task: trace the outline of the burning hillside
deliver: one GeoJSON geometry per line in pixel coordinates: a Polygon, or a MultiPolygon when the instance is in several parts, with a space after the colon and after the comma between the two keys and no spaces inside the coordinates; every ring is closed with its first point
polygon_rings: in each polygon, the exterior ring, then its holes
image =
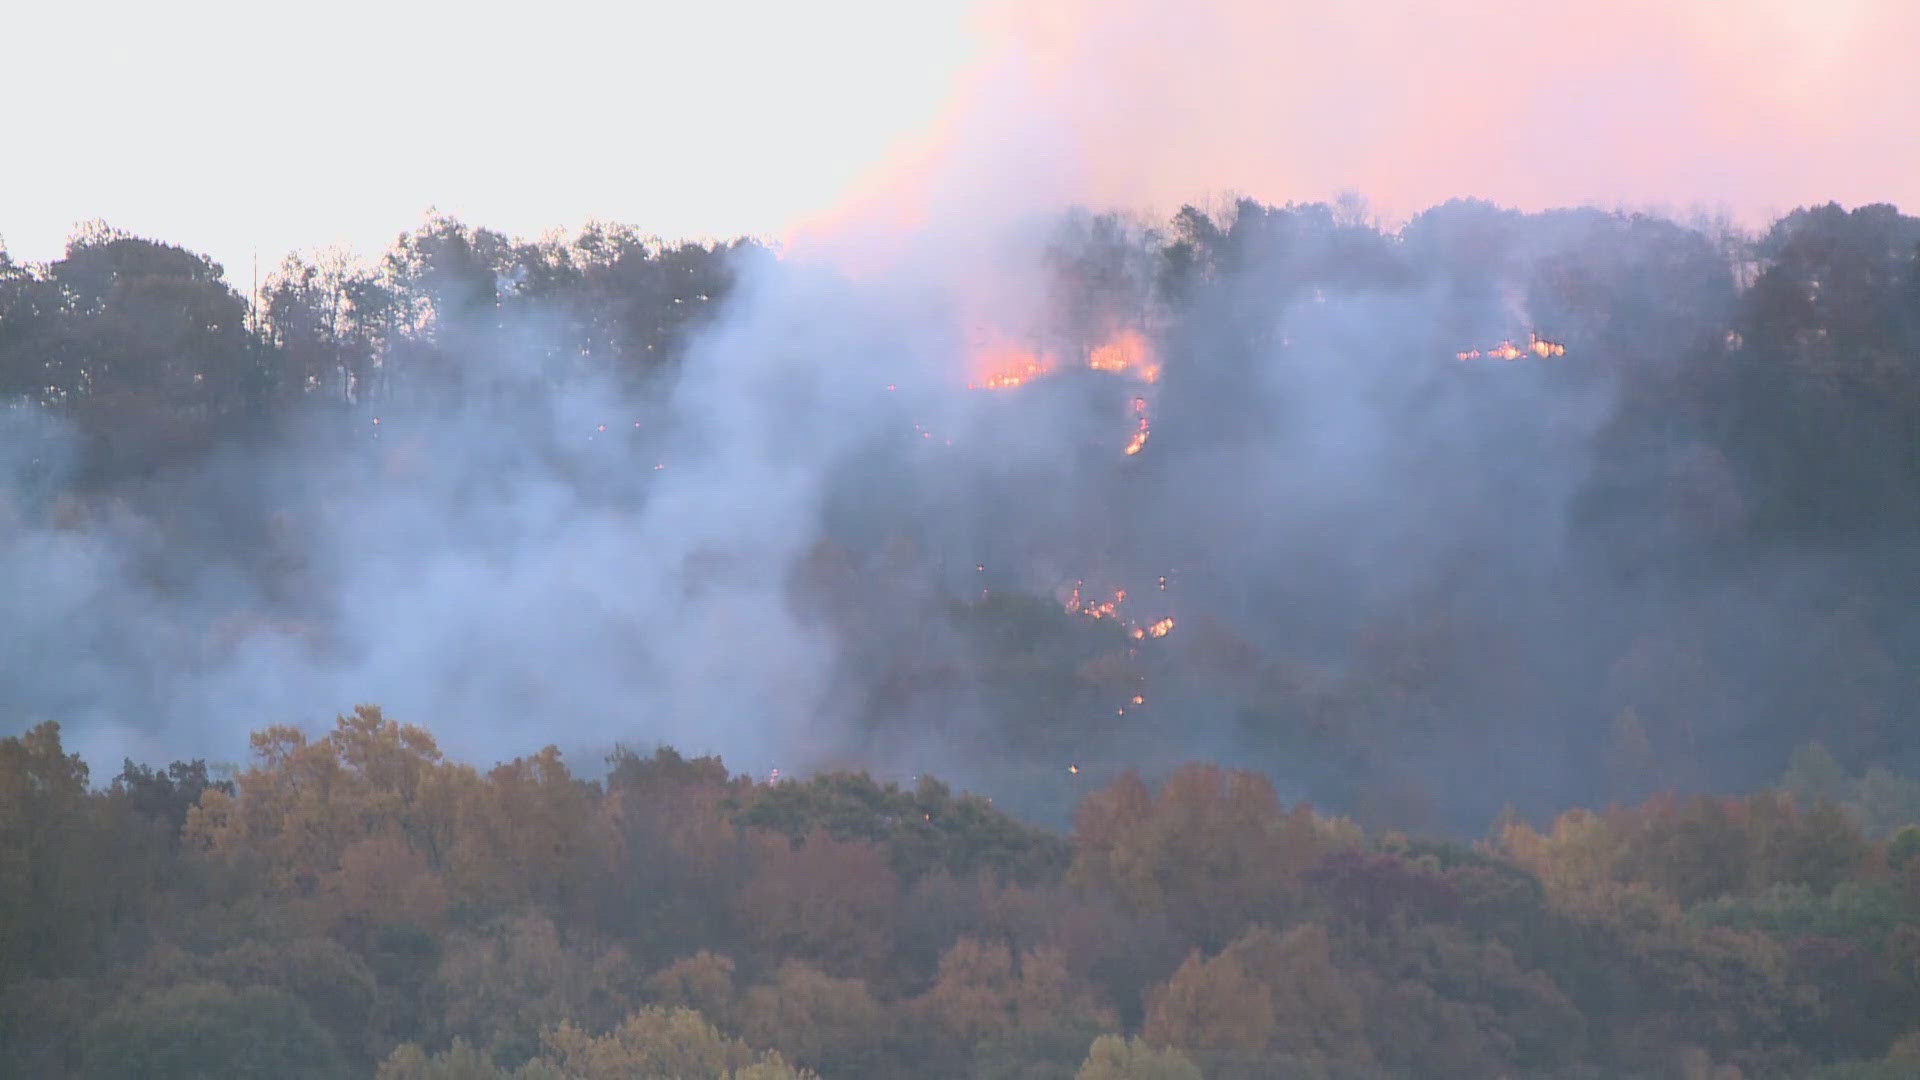
{"type": "Polygon", "coordinates": [[[1060,591],[1059,598],[1066,613],[1094,620],[1113,620],[1127,629],[1129,637],[1134,640],[1165,637],[1176,626],[1173,616],[1164,616],[1147,623],[1138,622],[1121,609],[1128,599],[1128,589],[1114,589],[1110,594],[1087,594],[1084,581],[1077,581],[1073,586],[1060,591]]]}
{"type": "Polygon", "coordinates": [[[1121,330],[1098,344],[1073,350],[1020,347],[1002,342],[976,347],[969,365],[974,374],[968,383],[969,390],[1012,390],[1072,368],[1117,377],[1135,385],[1137,391],[1129,406],[1130,434],[1123,446],[1123,454],[1130,457],[1141,453],[1150,435],[1148,390],[1158,383],[1162,369],[1146,333],[1132,328],[1121,330]],[[1084,355],[1084,363],[1063,364],[1061,354],[1068,352],[1084,355]]]}

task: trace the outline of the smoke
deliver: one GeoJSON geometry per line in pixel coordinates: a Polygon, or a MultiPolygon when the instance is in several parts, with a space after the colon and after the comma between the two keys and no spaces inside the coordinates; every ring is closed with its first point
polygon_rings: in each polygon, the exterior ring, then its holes
{"type": "Polygon", "coordinates": [[[714,753],[757,774],[853,764],[904,777],[931,771],[1058,821],[1079,794],[1119,769],[1210,757],[1270,771],[1287,794],[1389,818],[1476,828],[1508,801],[1537,810],[1664,785],[1750,784],[1774,771],[1812,718],[1900,695],[1902,654],[1861,657],[1862,628],[1896,617],[1842,603],[1875,565],[1845,551],[1723,568],[1689,563],[1741,528],[1746,487],[1709,430],[1686,430],[1632,395],[1680,393],[1705,400],[1734,306],[1733,272],[1711,237],[1665,222],[1580,211],[1527,217],[1479,203],[1442,206],[1388,236],[1323,206],[1276,211],[1248,203],[1215,220],[1186,215],[1161,232],[1117,217],[1011,215],[948,246],[921,237],[881,276],[742,248],[733,290],[658,384],[551,369],[565,334],[537,302],[446,316],[437,332],[457,371],[393,371],[352,406],[318,405],[273,438],[220,446],[201,463],[112,493],[76,497],[77,439],[39,409],[9,408],[0,480],[6,637],[0,676],[15,723],[54,717],[93,764],[239,753],[246,732],[279,722],[312,726],[363,700],[430,727],[452,754],[485,762],[554,742],[586,764],[615,742],[714,753]],[[1665,771],[1596,771],[1628,710],[1665,771]],[[1017,387],[985,388],[1009,349],[1050,369],[1017,387]],[[1091,358],[1128,334],[1144,338],[1152,360],[1100,370],[1091,358]],[[1529,330],[1565,347],[1533,353],[1529,330]],[[1126,454],[1141,419],[1151,438],[1126,454]]]}
{"type": "Polygon", "coordinates": [[[1920,84],[1903,60],[1906,43],[1920,36],[1920,12],[1899,0],[1817,4],[1786,0],[1728,6],[1713,1],[1538,4],[1499,0],[1444,5],[1398,0],[1339,5],[1069,0],[1060,4],[991,4],[981,21],[987,45],[935,125],[860,193],[859,205],[889,205],[889,224],[938,218],[951,210],[956,187],[1001,205],[1050,206],[1069,201],[1165,213],[1214,193],[1237,192],[1268,202],[1323,200],[1358,191],[1392,221],[1460,195],[1525,209],[1593,205],[1726,213],[1752,227],[1804,203],[1920,202],[1920,141],[1893,134],[1920,104],[1920,84]]]}
{"type": "Polygon", "coordinates": [[[660,740],[759,767],[831,737],[821,698],[833,647],[789,610],[786,578],[816,531],[820,489],[832,461],[862,435],[841,403],[877,378],[871,367],[887,323],[849,311],[836,284],[767,264],[742,264],[736,316],[695,342],[671,391],[646,396],[601,378],[541,379],[534,363],[545,333],[536,317],[507,328],[443,327],[443,338],[464,343],[460,387],[433,387],[416,403],[399,394],[341,414],[322,408],[299,430],[270,444],[222,447],[203,467],[151,482],[133,498],[78,503],[61,493],[77,460],[72,438],[36,409],[10,409],[0,504],[8,514],[4,566],[8,635],[0,666],[14,716],[65,721],[70,741],[94,761],[238,752],[246,731],[274,723],[324,723],[333,711],[366,700],[432,727],[450,751],[482,758],[517,753],[551,740],[572,748],[660,740]]]}
{"type": "MultiPolygon", "coordinates": [[[[323,727],[334,712],[366,700],[432,728],[450,753],[488,761],[553,741],[574,752],[663,742],[759,772],[876,758],[861,749],[835,627],[796,609],[794,574],[830,533],[880,545],[898,533],[828,514],[834,493],[862,489],[915,432],[942,431],[941,451],[978,430],[978,405],[963,400],[967,341],[980,318],[1032,326],[1042,315],[1036,267],[997,279],[961,304],[952,272],[929,257],[925,274],[884,286],[854,284],[827,267],[750,252],[738,256],[730,301],[692,340],[667,386],[633,386],[602,375],[545,373],[563,335],[536,304],[440,316],[437,339],[458,361],[457,373],[395,372],[350,408],[317,407],[275,438],[219,447],[202,463],[111,495],[76,498],[80,439],[47,412],[12,407],[0,477],[8,635],[0,663],[12,723],[61,719],[70,743],[101,769],[128,757],[237,756],[248,732],[277,722],[323,727]]],[[[1048,462],[1056,425],[1036,421],[996,451],[1048,462]]],[[[903,495],[939,507],[948,495],[932,472],[919,472],[903,495]]],[[[886,756],[903,770],[928,767],[910,738],[886,756]]],[[[928,603],[935,651],[955,640],[937,604],[928,603]]],[[[1069,483],[1069,468],[1056,463],[1051,483],[1069,483]]],[[[999,254],[973,252],[968,271],[999,254]]]]}
{"type": "Polygon", "coordinates": [[[55,717],[92,762],[236,754],[246,731],[377,701],[466,758],[665,742],[759,773],[847,763],[951,776],[1048,815],[1118,768],[1213,756],[1270,770],[1288,792],[1346,807],[1385,780],[1471,824],[1510,800],[1535,808],[1620,792],[1591,768],[1622,708],[1646,709],[1655,750],[1736,751],[1736,764],[1664,777],[1682,785],[1748,779],[1769,766],[1739,716],[1778,681],[1732,693],[1701,668],[1758,671],[1795,651],[1765,626],[1816,612],[1852,573],[1803,563],[1621,585],[1633,545],[1694,544],[1742,514],[1737,479],[1705,434],[1672,436],[1646,463],[1621,459],[1624,386],[1724,335],[1735,290],[1723,252],[1677,226],[1580,212],[1523,218],[1481,206],[1443,206],[1386,237],[1361,224],[1363,206],[1268,214],[1254,206],[1161,229],[1062,209],[1074,205],[1154,208],[1229,186],[1284,198],[1359,187],[1397,216],[1462,190],[1529,207],[1584,199],[1724,203],[1745,214],[1811,196],[1876,194],[1916,173],[1910,147],[1881,148],[1866,129],[1914,89],[1858,57],[1897,39],[1905,9],[1860,2],[1812,29],[1787,7],[1748,10],[1728,38],[1704,3],[1564,11],[1514,3],[1436,15],[1417,5],[1184,7],[1136,1],[999,11],[994,49],[960,99],[896,169],[776,257],[741,256],[737,286],[660,387],[543,372],[558,336],[534,308],[440,327],[461,376],[314,416],[268,443],[229,446],[120,500],[63,496],[77,459],[72,437],[36,410],[9,409],[0,443],[0,678],[11,723],[55,717]],[[1665,258],[1698,271],[1695,293],[1597,313],[1567,299],[1583,273],[1623,298],[1665,258]],[[967,390],[995,348],[1050,354],[1054,372],[1016,390],[967,390]],[[1162,377],[1088,370],[1088,350],[1128,329],[1150,340],[1162,377]],[[1481,364],[1453,358],[1536,330],[1568,344],[1565,358],[1481,364]],[[1677,469],[1700,495],[1681,507],[1603,506],[1608,490],[1670,490],[1677,469]],[[1129,597],[1106,622],[1062,609],[1122,590],[1129,597]],[[1152,434],[1138,455],[1122,452],[1142,415],[1152,434]],[[1809,161],[1857,159],[1841,183],[1809,161]],[[1128,634],[1165,618],[1178,624],[1164,639],[1128,634]]]}

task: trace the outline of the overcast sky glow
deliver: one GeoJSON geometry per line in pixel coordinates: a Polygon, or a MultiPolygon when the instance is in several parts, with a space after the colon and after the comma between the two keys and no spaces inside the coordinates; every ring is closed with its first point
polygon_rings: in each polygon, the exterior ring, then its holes
{"type": "Polygon", "coordinates": [[[513,4],[340,0],[324,4],[237,0],[80,0],[10,5],[0,25],[0,65],[35,104],[11,110],[0,130],[0,236],[18,259],[56,257],[76,222],[98,217],[120,227],[213,253],[244,288],[251,251],[259,250],[263,276],[286,250],[339,243],[375,253],[434,206],[470,222],[526,236],[596,218],[627,222],[668,237],[772,234],[827,205],[938,108],[972,45],[961,0],[830,0],[801,4],[744,0],[619,4],[556,0],[513,4]]]}
{"type": "Polygon", "coordinates": [[[1920,82],[1911,54],[1920,37],[1920,4],[1909,0],[1533,0],[1290,2],[1283,0],[828,0],[806,4],[727,0],[672,4],[472,3],[77,0],[13,5],[0,36],[0,62],[21,92],[0,133],[0,236],[17,259],[53,258],[76,223],[90,217],[213,254],[243,288],[254,250],[264,275],[288,249],[343,244],[374,254],[431,207],[520,236],[607,218],[669,237],[781,236],[823,221],[908,222],[1022,201],[1077,200],[1158,212],[1232,191],[1279,203],[1359,190],[1391,217],[1461,194],[1532,208],[1573,203],[1729,210],[1749,222],[1809,201],[1920,203],[1920,82]]]}

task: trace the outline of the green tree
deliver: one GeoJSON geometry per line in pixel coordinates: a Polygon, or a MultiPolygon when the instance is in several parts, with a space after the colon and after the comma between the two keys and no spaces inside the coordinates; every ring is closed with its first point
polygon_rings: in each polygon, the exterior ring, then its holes
{"type": "Polygon", "coordinates": [[[75,419],[90,439],[94,473],[115,476],[141,473],[205,450],[230,421],[244,418],[262,388],[259,351],[247,332],[245,301],[224,282],[220,266],[183,248],[137,237],[96,223],[70,239],[64,256],[22,277],[16,269],[0,280],[0,293],[13,325],[0,334],[0,391],[12,389],[58,409],[75,419]]]}
{"type": "Polygon", "coordinates": [[[345,1060],[331,1038],[294,999],[279,991],[256,986],[235,991],[215,983],[182,984],[115,1007],[100,1018],[88,1040],[83,1075],[92,1080],[119,1078],[153,1080],[198,1080],[203,1077],[274,1080],[294,1075],[319,1079],[348,1076],[345,1060]]]}
{"type": "MultiPolygon", "coordinates": [[[[140,889],[147,885],[146,858],[136,847],[121,848],[105,803],[88,792],[88,768],[78,755],[64,752],[58,724],[49,720],[17,736],[0,737],[0,985],[25,974],[58,977],[80,973],[97,957],[108,925],[131,914],[140,889]]],[[[143,837],[131,831],[118,836],[136,843],[143,837]]]]}

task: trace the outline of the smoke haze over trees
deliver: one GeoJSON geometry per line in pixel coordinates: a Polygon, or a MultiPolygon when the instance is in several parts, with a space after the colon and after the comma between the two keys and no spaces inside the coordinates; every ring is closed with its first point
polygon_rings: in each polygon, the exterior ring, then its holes
{"type": "Polygon", "coordinates": [[[1506,804],[1534,814],[1665,790],[1745,790],[1780,772],[1793,748],[1817,740],[1848,769],[1915,767],[1910,711],[1920,664],[1920,273],[1920,223],[1886,206],[1797,210],[1758,236],[1592,210],[1529,214],[1451,202],[1384,233],[1354,204],[1271,207],[1245,202],[1158,225],[1075,212],[1032,224],[963,269],[849,278],[753,244],[667,246],[613,225],[532,243],[435,217],[371,265],[328,254],[288,260],[251,308],[205,258],[96,225],[48,265],[0,264],[0,383],[9,397],[0,465],[8,723],[56,720],[91,761],[201,755],[264,722],[317,723],[343,703],[369,698],[436,723],[448,745],[477,756],[507,753],[534,729],[577,751],[657,739],[765,769],[857,765],[902,777],[933,770],[982,788],[1023,813],[1063,822],[1087,780],[1204,756],[1268,773],[1286,794],[1397,826],[1477,831],[1506,804]],[[1068,360],[1020,387],[966,389],[1008,354],[1068,360]],[[1080,364],[1116,339],[1140,342],[1156,375],[1080,364]],[[1173,633],[1135,642],[1126,631],[1166,618],[1173,633]],[[1529,332],[1564,347],[1564,356],[1526,352],[1529,332]],[[1085,617],[1123,589],[1115,618],[1085,617]]]}
{"type": "Polygon", "coordinates": [[[673,245],[612,224],[531,242],[433,216],[371,264],[329,252],[289,259],[250,301],[204,256],[96,224],[52,262],[0,264],[0,1073],[26,1075],[1209,1077],[1908,1077],[1920,1055],[1920,739],[1920,222],[1888,206],[1802,208],[1759,232],[1584,209],[1531,214],[1455,200],[1385,230],[1358,201],[1188,208],[1163,223],[1075,210],[972,231],[950,222],[905,256],[848,269],[749,242],[673,245]]]}

